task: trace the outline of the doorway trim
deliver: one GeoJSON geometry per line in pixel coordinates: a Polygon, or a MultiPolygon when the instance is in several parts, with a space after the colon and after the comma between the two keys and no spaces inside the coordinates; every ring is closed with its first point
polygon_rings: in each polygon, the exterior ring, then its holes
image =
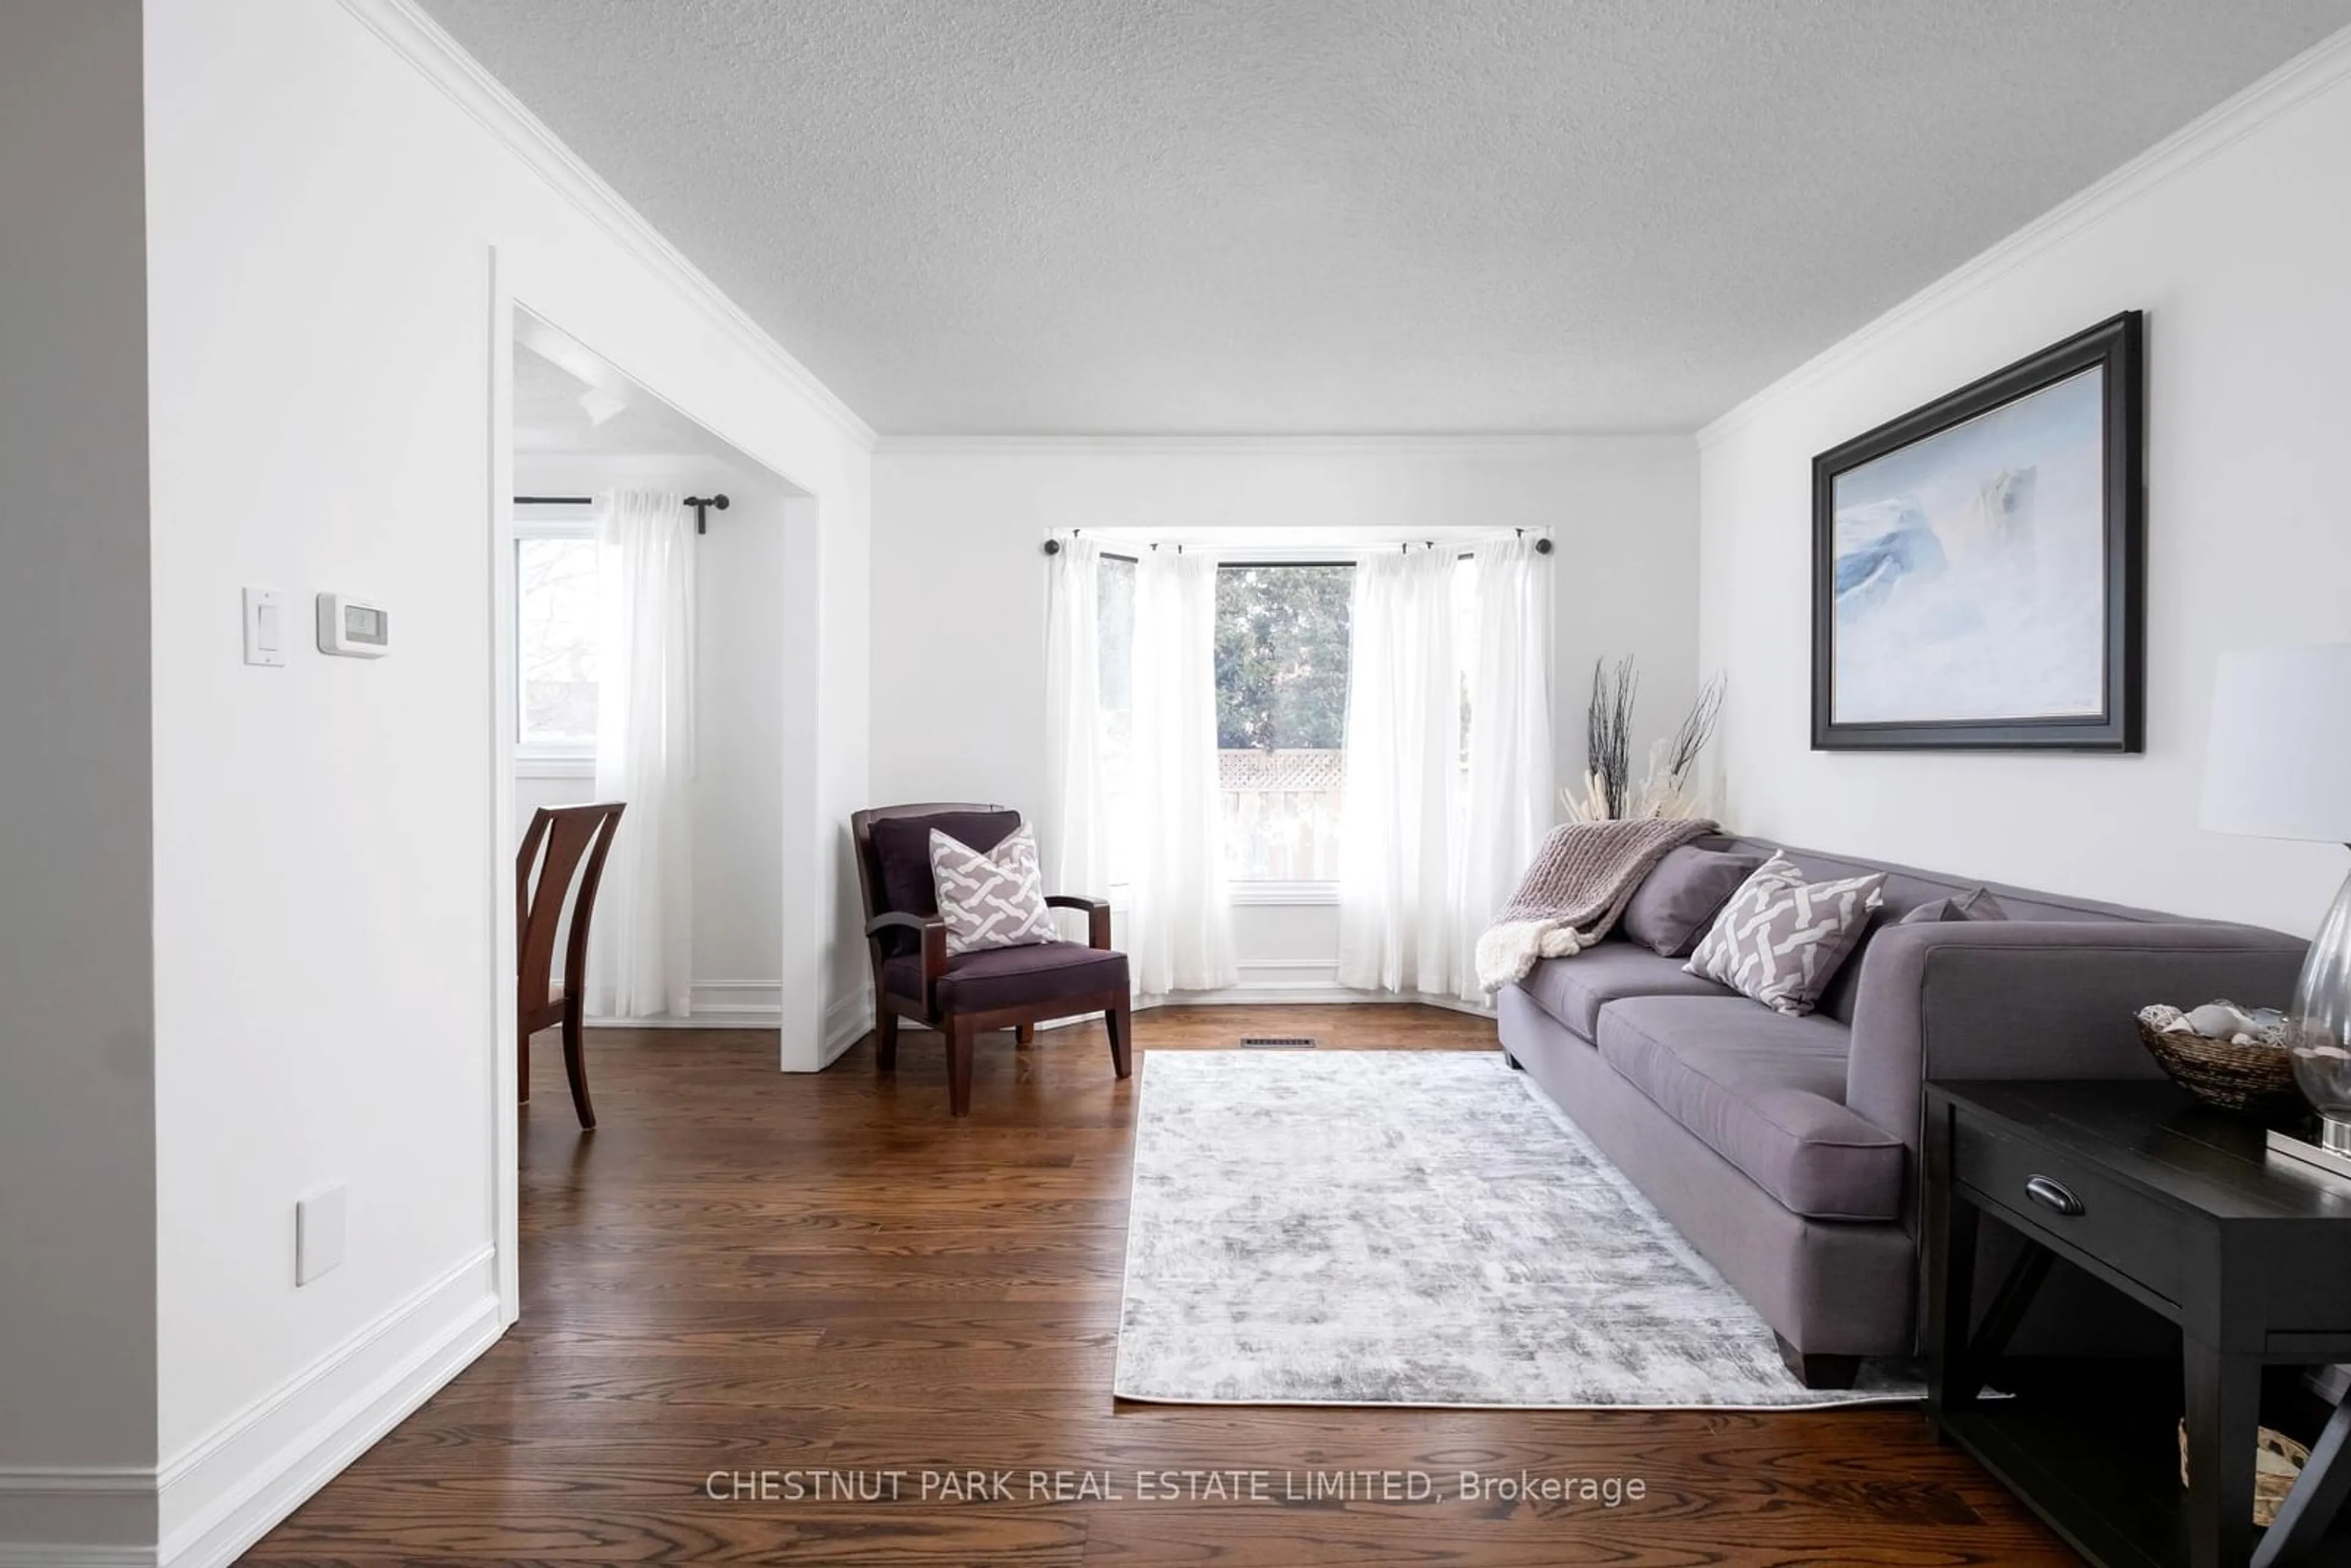
{"type": "Polygon", "coordinates": [[[518,838],[512,739],[516,727],[514,651],[515,529],[514,369],[518,318],[528,318],[580,344],[612,371],[690,422],[740,462],[771,476],[783,487],[784,579],[778,586],[778,613],[787,632],[780,653],[786,664],[781,754],[776,760],[782,784],[782,859],[776,869],[784,891],[778,960],[778,1071],[814,1071],[828,1062],[822,940],[826,918],[824,781],[817,763],[823,709],[818,632],[826,499],[818,490],[605,350],[596,331],[580,332],[538,301],[538,295],[570,297],[561,280],[538,273],[528,246],[488,246],[490,369],[486,545],[491,552],[487,623],[493,644],[486,721],[489,727],[491,875],[488,892],[495,953],[491,1006],[492,1229],[501,1324],[519,1318],[519,1120],[515,1002],[517,992],[513,848],[518,838]]]}

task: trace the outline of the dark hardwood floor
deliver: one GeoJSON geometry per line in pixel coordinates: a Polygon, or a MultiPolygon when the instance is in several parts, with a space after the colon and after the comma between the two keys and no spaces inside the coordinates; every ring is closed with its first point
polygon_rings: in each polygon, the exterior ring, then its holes
{"type": "MultiPolygon", "coordinates": [[[[555,1051],[538,1051],[522,1155],[524,1316],[496,1347],[253,1550],[248,1563],[393,1565],[688,1562],[854,1563],[1479,1563],[1538,1565],[2057,1564],[2074,1561],[1972,1462],[1933,1442],[1914,1409],[1776,1414],[1506,1412],[1119,1406],[1109,1397],[1121,1282],[1134,1085],[1113,1082],[1100,1026],[1014,1045],[1009,1035],[983,1039],[969,1119],[951,1121],[937,1037],[908,1035],[895,1077],[876,1079],[869,1041],[820,1076],[778,1074],[772,1033],[590,1031],[599,1132],[577,1130],[555,1051]],[[1144,1500],[1134,1496],[1134,1471],[1426,1470],[1449,1479],[1462,1470],[1642,1479],[1639,1502],[1144,1500]],[[711,1471],[907,1472],[899,1501],[712,1500],[711,1471]],[[1011,1471],[1011,1499],[920,1500],[923,1471],[1011,1471]],[[1111,1472],[1119,1500],[1030,1499],[1028,1471],[1111,1472]]],[[[1494,1048],[1489,1021],[1417,1007],[1165,1010],[1136,1015],[1140,1051],[1225,1047],[1245,1031],[1317,1034],[1325,1047],[1494,1048]]]]}

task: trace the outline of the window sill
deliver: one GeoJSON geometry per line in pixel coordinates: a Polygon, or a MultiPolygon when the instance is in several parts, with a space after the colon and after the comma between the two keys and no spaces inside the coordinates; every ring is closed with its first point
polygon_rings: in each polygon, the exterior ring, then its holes
{"type": "Polygon", "coordinates": [[[591,757],[543,757],[517,756],[515,760],[515,776],[518,779],[593,779],[595,772],[595,762],[591,757]]]}
{"type": "Polygon", "coordinates": [[[1291,882],[1252,881],[1231,883],[1229,903],[1235,907],[1256,906],[1335,906],[1339,902],[1339,884],[1335,882],[1291,882]]]}

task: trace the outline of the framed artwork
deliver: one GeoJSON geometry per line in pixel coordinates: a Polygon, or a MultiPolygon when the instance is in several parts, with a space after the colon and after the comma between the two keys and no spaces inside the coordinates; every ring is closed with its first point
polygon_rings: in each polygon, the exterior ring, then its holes
{"type": "Polygon", "coordinates": [[[1813,749],[2060,749],[2134,752],[2143,750],[2144,502],[2143,316],[2126,311],[1819,455],[1813,461],[1813,749]]]}

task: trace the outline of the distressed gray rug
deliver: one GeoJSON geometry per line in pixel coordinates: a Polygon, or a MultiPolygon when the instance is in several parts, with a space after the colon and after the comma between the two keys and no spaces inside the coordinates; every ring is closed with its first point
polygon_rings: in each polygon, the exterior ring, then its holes
{"type": "Polygon", "coordinates": [[[1123,1399],[1175,1403],[1482,1406],[1798,1408],[1922,1397],[1923,1388],[1905,1367],[1867,1367],[1855,1391],[1807,1391],[1785,1371],[1766,1324],[1557,1109],[1492,1052],[1155,1051],[1144,1057],[1114,1393],[1123,1399]]]}

